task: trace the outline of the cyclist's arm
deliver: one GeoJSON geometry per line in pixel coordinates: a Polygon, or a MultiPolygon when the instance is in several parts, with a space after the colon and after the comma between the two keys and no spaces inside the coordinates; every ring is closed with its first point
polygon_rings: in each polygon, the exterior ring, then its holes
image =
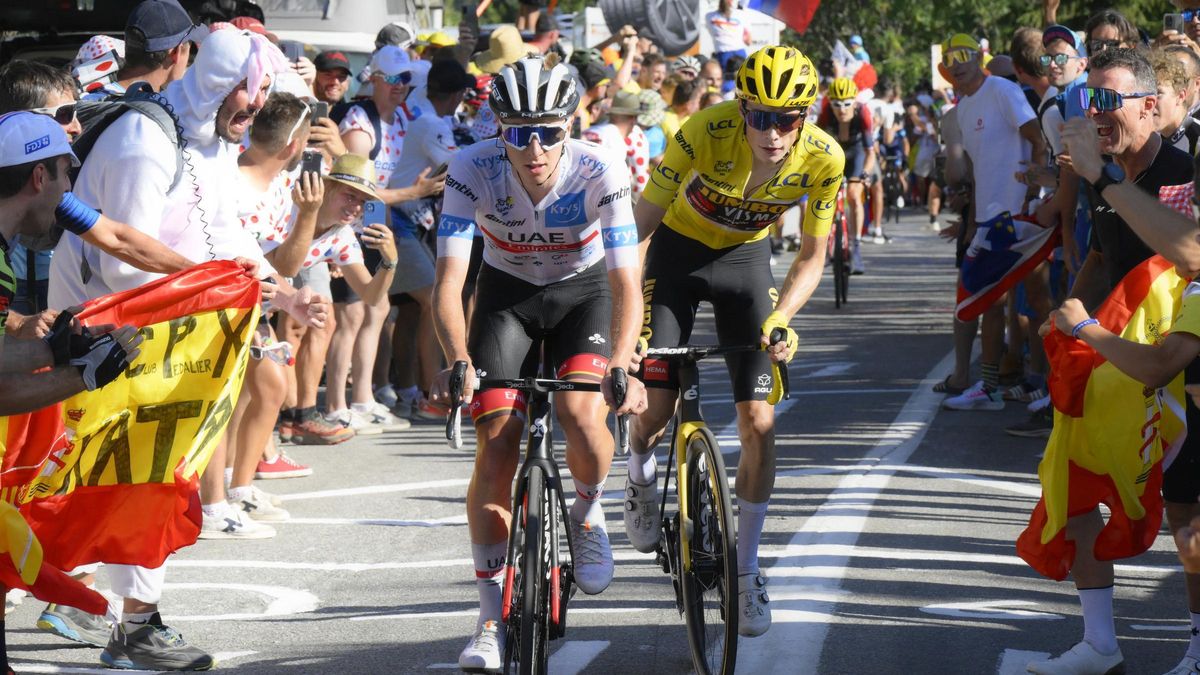
{"type": "Polygon", "coordinates": [[[610,368],[618,367],[629,370],[642,320],[642,299],[640,281],[640,262],[638,233],[630,203],[630,188],[629,175],[619,157],[614,155],[609,165],[614,168],[604,173],[602,190],[596,193],[596,216],[600,221],[608,276],[613,298],[611,335],[612,345],[610,368]]]}
{"type": "MultiPolygon", "coordinates": [[[[444,193],[442,210],[437,233],[437,256],[434,289],[434,318],[435,330],[448,363],[468,361],[466,323],[462,294],[466,281],[476,227],[475,216],[480,190],[450,189],[444,193]]],[[[467,168],[468,157],[461,152],[451,161],[448,173],[456,178],[454,185],[480,187],[478,175],[467,168]]]]}

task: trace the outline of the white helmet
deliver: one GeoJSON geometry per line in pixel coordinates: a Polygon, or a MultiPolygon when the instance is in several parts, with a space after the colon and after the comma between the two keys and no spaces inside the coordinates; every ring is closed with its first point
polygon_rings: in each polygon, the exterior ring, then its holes
{"type": "Polygon", "coordinates": [[[488,103],[501,122],[523,119],[548,118],[566,119],[573,115],[579,103],[579,94],[575,79],[566,65],[560,63],[548,68],[542,56],[531,56],[502,67],[492,82],[488,103]]]}

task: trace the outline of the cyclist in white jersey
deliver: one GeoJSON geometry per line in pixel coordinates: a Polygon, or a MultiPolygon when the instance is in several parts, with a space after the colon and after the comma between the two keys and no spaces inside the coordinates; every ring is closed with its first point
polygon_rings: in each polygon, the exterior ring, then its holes
{"type": "MultiPolygon", "coordinates": [[[[448,362],[467,361],[481,377],[513,378],[536,374],[540,358],[562,378],[604,383],[605,394],[573,392],[555,395],[555,405],[566,440],[566,459],[578,493],[570,509],[576,583],[585,593],[596,594],[608,587],[613,573],[612,554],[599,501],[615,445],[605,422],[611,397],[609,369],[633,367],[641,318],[637,236],[631,207],[629,173],[622,158],[594,144],[568,138],[568,126],[580,98],[566,66],[547,67],[541,57],[530,57],[504,67],[492,83],[489,103],[502,124],[500,139],[481,142],[459,151],[450,164],[439,231],[434,306],[438,335],[448,362]],[[469,337],[461,297],[476,227],[484,233],[485,247],[469,337]]],[[[476,630],[458,661],[469,672],[496,672],[500,667],[504,636],[499,627],[512,485],[525,429],[523,398],[514,390],[488,390],[477,395],[465,390],[479,440],[474,473],[467,496],[467,512],[481,606],[476,630]]],[[[617,413],[644,411],[646,394],[640,382],[631,376],[628,397],[617,413]]],[[[445,401],[450,371],[444,371],[434,384],[433,399],[445,401]]]]}

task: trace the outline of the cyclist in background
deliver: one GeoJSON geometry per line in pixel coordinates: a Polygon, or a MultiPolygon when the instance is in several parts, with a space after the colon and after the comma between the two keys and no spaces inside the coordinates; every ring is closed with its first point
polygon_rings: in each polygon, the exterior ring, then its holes
{"type": "Polygon", "coordinates": [[[865,195],[866,179],[872,172],[876,164],[873,122],[869,110],[856,102],[858,87],[850,78],[840,77],[832,81],[825,99],[827,104],[818,118],[818,126],[835,139],[841,147],[845,155],[846,179],[846,207],[851,237],[851,266],[853,274],[862,274],[864,270],[859,245],[865,218],[865,195]]]}
{"type": "MultiPolygon", "coordinates": [[[[735,482],[739,508],[737,532],[739,632],[750,637],[763,634],[770,626],[770,609],[756,554],[775,475],[774,408],[780,394],[776,372],[794,353],[797,338],[787,324],[811,296],[823,272],[826,246],[844,162],[843,151],[828,134],[803,122],[817,94],[817,70],[806,56],[792,47],[769,46],[754,53],[743,63],[736,76],[736,100],[717,104],[693,115],[674,136],[635,209],[639,238],[649,243],[645,253],[643,294],[646,304],[642,337],[650,347],[676,347],[689,341],[699,301],[711,302],[721,345],[765,344],[773,328],[787,329],[788,343],[768,346],[766,351],[739,353],[725,358],[731,375],[742,452],[735,482]],[[805,196],[809,197],[800,250],[778,294],[771,271],[768,234],[773,223],[805,196]]],[[[642,365],[650,406],[632,425],[625,523],[630,542],[643,553],[655,550],[661,528],[654,449],[674,411],[679,382],[667,364],[648,358],[642,365]]]]}
{"type": "MultiPolygon", "coordinates": [[[[630,199],[630,175],[621,157],[592,143],[567,138],[581,96],[566,64],[549,65],[540,57],[529,57],[503,67],[492,82],[488,102],[501,124],[500,140],[480,142],[458,151],[450,162],[439,229],[434,308],[438,336],[448,362],[464,361],[480,377],[511,379],[538,374],[540,356],[561,378],[603,383],[605,394],[574,392],[555,394],[555,405],[566,440],[566,459],[578,495],[568,511],[576,584],[587,594],[598,594],[612,582],[613,560],[600,501],[615,445],[605,421],[611,396],[610,368],[632,366],[641,316],[637,240],[630,199]],[[485,245],[469,336],[462,299],[476,228],[483,232],[485,245]]],[[[459,656],[459,667],[472,672],[493,672],[500,668],[505,636],[499,625],[511,509],[511,492],[525,430],[525,401],[516,390],[491,389],[472,396],[470,381],[462,392],[476,426],[478,449],[466,505],[480,606],[475,633],[459,656]]],[[[617,412],[638,412],[645,407],[644,387],[631,376],[626,402],[617,412]]],[[[449,369],[438,375],[433,388],[433,400],[448,401],[449,369]]]]}

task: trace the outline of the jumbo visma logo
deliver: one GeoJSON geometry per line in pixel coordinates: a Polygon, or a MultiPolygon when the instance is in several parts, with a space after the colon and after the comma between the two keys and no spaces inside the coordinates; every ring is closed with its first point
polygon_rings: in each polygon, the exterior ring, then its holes
{"type": "Polygon", "coordinates": [[[712,222],[734,229],[756,232],[776,222],[792,205],[787,203],[781,204],[744,199],[715,190],[697,178],[688,185],[685,192],[688,202],[696,212],[712,222]]]}

